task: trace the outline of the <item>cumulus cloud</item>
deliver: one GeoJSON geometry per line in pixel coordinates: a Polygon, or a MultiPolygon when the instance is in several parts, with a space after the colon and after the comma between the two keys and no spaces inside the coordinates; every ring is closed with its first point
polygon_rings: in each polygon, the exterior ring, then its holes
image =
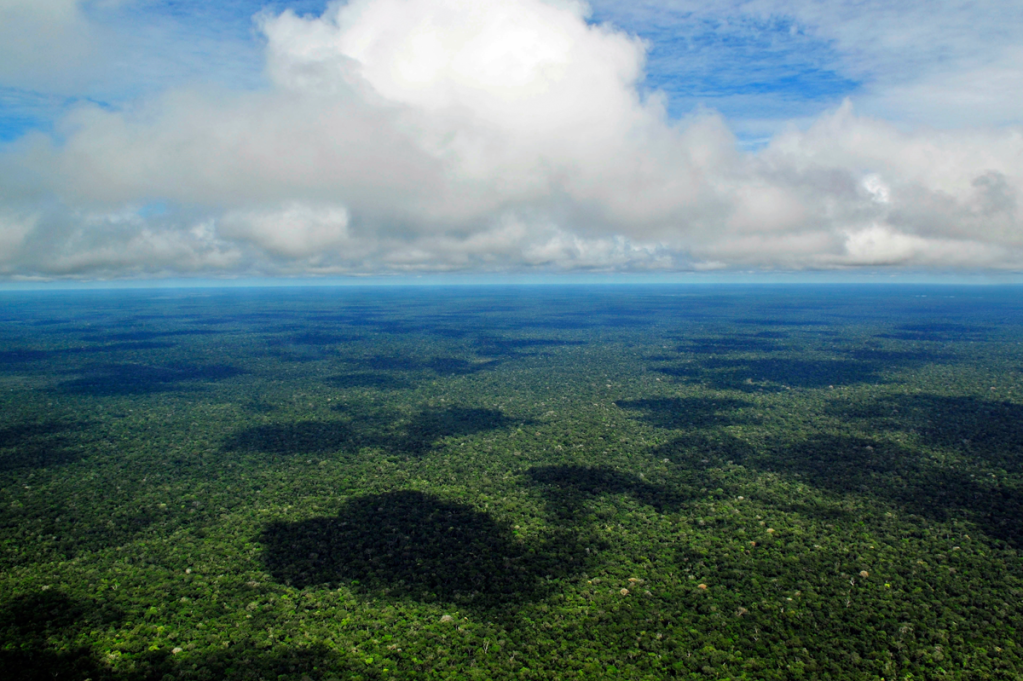
{"type": "Polygon", "coordinates": [[[225,237],[249,240],[270,253],[285,257],[295,258],[320,256],[325,249],[337,249],[348,242],[349,213],[343,206],[315,206],[296,202],[282,207],[265,210],[244,210],[227,212],[221,220],[220,234],[225,237]]]}
{"type": "Polygon", "coordinates": [[[6,84],[34,87],[41,83],[60,79],[67,67],[94,54],[96,43],[96,29],[86,18],[81,10],[79,0],[0,0],[0,80],[6,84]]]}
{"type": "Polygon", "coordinates": [[[118,109],[83,106],[63,120],[55,136],[29,135],[0,157],[0,204],[0,271],[10,276],[132,276],[195,272],[265,274],[571,270],[662,271],[725,268],[819,268],[887,266],[1019,268],[1023,263],[1023,220],[1017,204],[1023,184],[1023,131],[1010,127],[950,131],[908,130],[856,113],[848,102],[805,129],[792,128],[755,153],[740,151],[726,121],[710,110],[670,121],[661,98],[641,95],[646,45],[611,25],[593,25],[586,4],[565,0],[357,0],[331,6],[319,17],[263,14],[257,20],[265,39],[267,87],[261,90],[179,89],[118,109]]]}
{"type": "Polygon", "coordinates": [[[25,239],[35,228],[38,221],[38,216],[34,214],[20,214],[14,210],[0,212],[0,272],[4,271],[15,263],[22,249],[25,239]]]}

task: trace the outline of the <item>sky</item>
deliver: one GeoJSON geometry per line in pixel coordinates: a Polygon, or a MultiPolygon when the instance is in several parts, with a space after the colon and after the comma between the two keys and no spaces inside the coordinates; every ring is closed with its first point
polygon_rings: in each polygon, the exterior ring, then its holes
{"type": "Polygon", "coordinates": [[[683,277],[850,276],[1014,277],[1023,272],[1023,8],[1019,0],[960,1],[908,0],[656,0],[297,0],[0,0],[0,285],[40,282],[371,279],[383,277],[631,277],[646,281],[683,277]]]}

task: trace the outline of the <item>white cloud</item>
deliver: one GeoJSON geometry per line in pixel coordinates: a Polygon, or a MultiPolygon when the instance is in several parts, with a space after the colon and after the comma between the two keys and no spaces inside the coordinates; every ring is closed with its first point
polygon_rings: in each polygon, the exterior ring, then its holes
{"type": "Polygon", "coordinates": [[[292,203],[279,208],[267,210],[246,210],[229,212],[221,219],[219,232],[223,237],[250,240],[271,254],[295,258],[315,256],[330,248],[336,249],[349,242],[348,233],[349,213],[344,206],[316,206],[300,203],[292,203]]]}
{"type": "Polygon", "coordinates": [[[584,4],[535,0],[358,0],[330,6],[321,17],[262,16],[259,23],[266,37],[268,88],[240,93],[213,86],[170,91],[119,111],[83,106],[61,122],[58,141],[37,135],[24,139],[0,158],[0,198],[14,215],[41,215],[24,231],[0,226],[0,247],[12,243],[4,266],[9,275],[136,276],[176,272],[283,274],[484,270],[637,270],[907,266],[1019,268],[1023,265],[1023,219],[1018,208],[1023,185],[1023,134],[1018,127],[908,130],[855,112],[848,102],[803,130],[792,127],[756,154],[740,152],[725,120],[705,111],[680,121],[667,120],[661,99],[640,97],[644,44],[614,28],[587,24],[584,4]],[[143,208],[155,201],[167,208],[154,213],[143,208]]]}
{"type": "Polygon", "coordinates": [[[96,49],[96,30],[81,11],[79,0],[0,0],[0,83],[21,86],[33,86],[59,78],[63,70],[84,59],[90,58],[96,49]]]}
{"type": "Polygon", "coordinates": [[[218,238],[208,223],[197,223],[187,228],[169,227],[158,220],[148,221],[140,215],[140,211],[126,207],[115,212],[96,212],[51,210],[37,217],[33,231],[23,238],[19,255],[20,268],[6,268],[10,274],[31,275],[45,275],[64,278],[116,278],[128,276],[158,276],[185,273],[213,273],[233,270],[240,266],[241,253],[237,247],[218,238]]]}
{"type": "Polygon", "coordinates": [[[873,225],[857,231],[851,231],[846,234],[845,253],[834,262],[849,265],[900,265],[911,264],[921,266],[933,265],[948,266],[964,265],[976,267],[997,263],[1005,257],[997,246],[973,241],[942,238],[923,238],[916,235],[900,233],[887,226],[873,225]]]}
{"type": "Polygon", "coordinates": [[[0,209],[0,272],[7,272],[12,264],[16,264],[26,238],[36,227],[39,218],[38,214],[28,213],[21,213],[11,210],[4,211],[0,209]]]}

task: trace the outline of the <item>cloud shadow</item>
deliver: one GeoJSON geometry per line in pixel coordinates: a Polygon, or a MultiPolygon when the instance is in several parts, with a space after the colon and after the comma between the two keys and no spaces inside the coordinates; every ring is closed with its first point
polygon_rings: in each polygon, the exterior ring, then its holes
{"type": "Polygon", "coordinates": [[[350,452],[364,447],[379,448],[392,455],[421,457],[437,449],[443,439],[512,427],[525,422],[509,418],[498,410],[460,407],[430,408],[419,411],[406,420],[383,413],[364,413],[342,405],[334,410],[351,416],[348,420],[308,421],[294,423],[268,424],[247,428],[233,434],[223,442],[222,452],[259,452],[283,456],[306,454],[324,454],[346,450],[350,452]]]}
{"type": "Polygon", "coordinates": [[[685,496],[666,486],[651,483],[636,475],[608,468],[574,465],[552,465],[532,467],[525,473],[532,483],[543,487],[549,508],[560,520],[576,521],[584,509],[587,501],[597,496],[623,494],[630,496],[640,503],[650,506],[661,513],[679,510],[687,500],[685,496]]]}
{"type": "Polygon", "coordinates": [[[43,468],[68,464],[79,460],[83,454],[81,447],[82,436],[90,428],[86,422],[51,420],[42,422],[24,423],[0,428],[0,472],[21,468],[43,468]]]}
{"type": "Polygon", "coordinates": [[[55,679],[104,679],[113,678],[109,670],[88,647],[77,645],[57,647],[53,642],[89,625],[94,626],[114,623],[121,619],[121,613],[109,607],[74,599],[55,591],[45,591],[15,597],[0,605],[0,630],[5,645],[0,646],[0,666],[6,679],[15,679],[19,681],[51,681],[55,679]]]}
{"type": "Polygon", "coordinates": [[[362,370],[372,372],[412,372],[431,371],[440,376],[456,376],[469,375],[484,371],[492,370],[498,362],[494,360],[481,362],[472,362],[458,357],[435,357],[427,360],[405,356],[376,355],[371,357],[347,360],[349,363],[362,370]]]}
{"type": "Polygon", "coordinates": [[[43,591],[16,597],[0,604],[0,664],[5,681],[51,681],[58,679],[105,681],[141,681],[153,679],[192,678],[226,679],[238,677],[240,668],[246,670],[245,678],[295,678],[332,672],[343,678],[359,678],[366,672],[364,664],[354,665],[323,645],[270,650],[249,640],[236,641],[229,649],[176,656],[166,649],[133,653],[130,671],[114,672],[96,650],[77,643],[84,631],[116,625],[124,619],[123,613],[107,605],[73,598],[56,591],[43,591]]]}
{"type": "Polygon", "coordinates": [[[992,481],[977,480],[966,471],[938,466],[923,453],[902,446],[861,437],[826,434],[818,434],[802,440],[770,440],[761,447],[755,447],[731,435],[695,433],[683,436],[652,450],[653,456],[668,458],[686,466],[715,465],[730,462],[756,470],[796,477],[802,482],[838,495],[852,494],[872,497],[910,513],[944,522],[955,514],[964,514],[991,537],[1006,542],[1015,548],[1023,548],[1023,495],[1019,489],[992,481]]]}
{"type": "Polygon", "coordinates": [[[901,325],[891,332],[877,334],[877,337],[891,339],[909,341],[948,342],[981,341],[986,340],[990,332],[990,328],[978,325],[941,322],[926,322],[901,325]]]}
{"type": "Polygon", "coordinates": [[[67,394],[97,397],[142,395],[198,388],[204,383],[226,380],[244,374],[243,370],[233,366],[222,364],[198,365],[181,363],[159,366],[140,364],[109,364],[88,368],[83,376],[59,383],[54,390],[67,394]]]}
{"type": "Polygon", "coordinates": [[[356,373],[343,374],[322,379],[325,384],[341,389],[371,388],[379,390],[407,390],[416,386],[413,382],[402,377],[383,372],[354,372],[356,373]]]}
{"type": "Polygon", "coordinates": [[[748,335],[706,339],[690,340],[682,345],[678,346],[677,351],[681,353],[706,354],[713,355],[739,353],[766,352],[784,349],[784,347],[773,339],[748,335]]]}
{"type": "Polygon", "coordinates": [[[460,437],[493,430],[506,429],[525,422],[509,418],[501,411],[492,409],[453,407],[447,407],[440,409],[427,409],[416,414],[405,427],[383,441],[383,446],[392,453],[421,456],[434,449],[441,440],[447,437],[460,437]]]}
{"type": "Polygon", "coordinates": [[[544,598],[549,591],[548,580],[581,572],[584,554],[572,537],[560,536],[536,542],[519,542],[511,526],[471,507],[415,491],[396,491],[359,497],[345,503],[335,517],[320,517],[293,523],[278,522],[267,527],[257,540],[264,545],[264,565],[276,581],[301,588],[334,583],[348,583],[379,598],[453,603],[476,610],[490,610],[544,598]]]}
{"type": "Polygon", "coordinates": [[[294,423],[261,425],[242,430],[228,437],[221,446],[224,452],[259,452],[285,456],[304,454],[323,454],[337,451],[348,447],[357,440],[354,432],[347,423],[340,421],[306,421],[294,423]]]}
{"type": "Polygon", "coordinates": [[[738,410],[752,405],[744,400],[730,399],[682,398],[643,398],[631,400],[622,400],[615,403],[619,408],[640,413],[639,419],[655,427],[669,429],[699,428],[749,422],[750,418],[734,413],[738,410]]]}
{"type": "Polygon", "coordinates": [[[826,411],[832,415],[868,421],[873,428],[885,431],[910,431],[926,446],[953,451],[967,459],[980,458],[988,464],[1012,471],[1023,471],[1023,406],[1007,401],[986,400],[973,396],[945,396],[925,393],[889,397],[864,404],[832,403],[826,411]]]}

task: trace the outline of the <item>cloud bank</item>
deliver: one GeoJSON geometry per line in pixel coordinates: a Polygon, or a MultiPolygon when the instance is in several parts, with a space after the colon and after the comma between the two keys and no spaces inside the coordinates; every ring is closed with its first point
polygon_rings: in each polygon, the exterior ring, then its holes
{"type": "Polygon", "coordinates": [[[789,128],[757,152],[742,152],[726,120],[708,109],[679,120],[668,119],[663,96],[642,94],[647,45],[613,26],[590,23],[588,5],[570,0],[357,0],[329,6],[322,16],[262,13],[256,22],[265,40],[266,88],[236,92],[219,86],[177,88],[115,110],[83,105],[64,118],[53,135],[30,133],[0,152],[0,275],[11,278],[410,273],[445,271],[668,271],[722,269],[818,269],[886,266],[1015,269],[1023,267],[1023,128],[1008,126],[945,130],[900,127],[856,112],[848,101],[804,128],[789,128]]]}

